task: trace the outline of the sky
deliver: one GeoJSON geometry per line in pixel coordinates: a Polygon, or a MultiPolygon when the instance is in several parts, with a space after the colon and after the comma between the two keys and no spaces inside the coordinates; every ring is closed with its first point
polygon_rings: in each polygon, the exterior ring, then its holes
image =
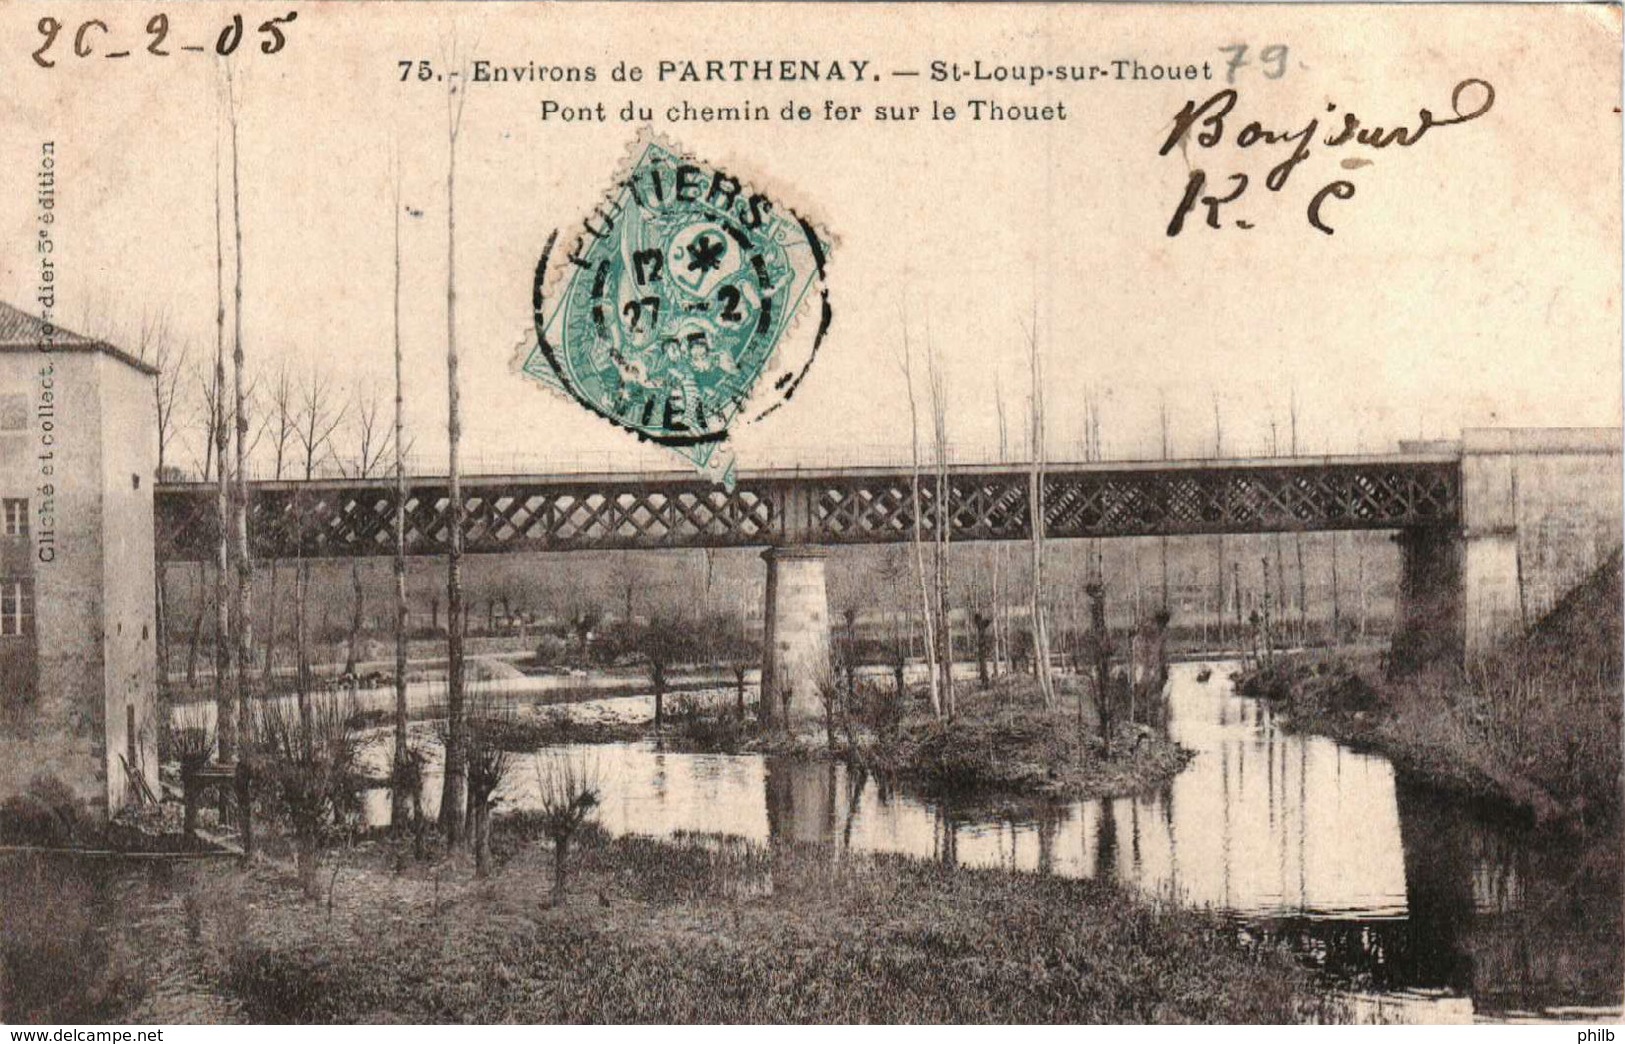
{"type": "MultiPolygon", "coordinates": [[[[0,299],[28,307],[37,278],[35,181],[42,141],[54,142],[60,322],[128,343],[156,315],[201,364],[215,341],[215,172],[231,173],[218,59],[178,50],[245,12],[248,38],[236,56],[245,351],[253,368],[388,398],[391,383],[393,170],[411,215],[402,224],[406,420],[417,456],[445,453],[447,101],[443,82],[400,81],[401,61],[595,67],[595,83],[470,84],[458,143],[457,256],[465,452],[475,468],[500,469],[504,459],[636,467],[682,465],[513,372],[514,349],[530,325],[531,272],[551,230],[571,231],[607,193],[640,128],[613,118],[620,105],[811,104],[809,122],[665,123],[654,129],[812,218],[834,238],[827,280],[835,320],[814,367],[788,407],[734,433],[740,467],[906,457],[911,432],[900,352],[907,332],[920,396],[928,350],[941,359],[950,441],[964,460],[997,450],[1001,395],[1012,455],[1023,453],[1030,334],[1043,354],[1050,458],[1077,458],[1092,407],[1107,457],[1159,456],[1163,407],[1174,457],[1210,454],[1219,413],[1225,452],[1261,454],[1287,447],[1293,399],[1302,453],[1390,449],[1398,438],[1452,437],[1465,426],[1620,425],[1621,268],[1618,10],[1579,7],[1133,8],[680,5],[652,10],[585,6],[299,5],[284,50],[259,54],[254,26],[290,4],[175,8],[164,58],[146,55],[145,11],[52,5],[65,28],[40,69],[17,42],[1,70],[0,299]],[[1410,149],[1314,148],[1276,193],[1263,180],[1292,145],[1235,145],[1245,120],[1287,133],[1355,110],[1366,123],[1415,125],[1420,107],[1448,117],[1453,87],[1471,78],[1494,85],[1494,107],[1475,121],[1432,129],[1410,149]],[[1119,59],[1179,67],[1212,63],[1211,82],[933,83],[931,62],[1109,65],[1119,59]],[[864,83],[657,83],[657,62],[740,58],[869,62],[864,83]],[[1222,143],[1158,152],[1179,110],[1225,88],[1226,45],[1248,45],[1222,143]],[[1177,237],[1165,232],[1195,165],[1221,187],[1238,171],[1251,181],[1215,231],[1195,211],[1177,237]],[[1066,107],[1067,119],[1016,123],[969,120],[969,99],[1066,107]],[[541,116],[544,101],[606,105],[608,123],[565,123],[541,116]],[[1306,209],[1317,190],[1344,179],[1356,192],[1324,204],[1334,236],[1311,228],[1306,209]],[[921,119],[891,125],[868,119],[880,104],[920,105],[921,119]],[[109,25],[87,36],[96,56],[72,56],[72,31],[90,16],[109,25]],[[865,117],[840,123],[820,119],[823,99],[865,107],[865,117]],[[648,70],[638,85],[609,79],[621,60],[648,70]],[[957,107],[955,122],[928,119],[932,103],[957,107]],[[1285,47],[1278,79],[1260,52],[1285,47]]],[[[38,45],[40,8],[5,5],[4,39],[38,45]]],[[[195,407],[197,381],[187,378],[183,413],[195,407]]],[[[227,296],[235,259],[226,225],[227,296]]]]}

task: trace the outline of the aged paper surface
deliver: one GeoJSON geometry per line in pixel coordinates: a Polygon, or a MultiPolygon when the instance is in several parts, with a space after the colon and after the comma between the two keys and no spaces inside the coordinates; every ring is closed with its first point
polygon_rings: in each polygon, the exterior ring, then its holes
{"type": "Polygon", "coordinates": [[[8,1021],[1361,1021],[1619,1017],[1619,608],[1621,368],[1621,20],[1618,6],[184,4],[0,3],[0,235],[0,800],[0,900],[42,912],[5,921],[0,1017],[8,1021]],[[130,884],[166,858],[187,869],[136,895],[130,884]],[[144,947],[187,955],[184,973],[139,959],[144,947]],[[1140,916],[1166,945],[1136,950],[1140,916]]]}

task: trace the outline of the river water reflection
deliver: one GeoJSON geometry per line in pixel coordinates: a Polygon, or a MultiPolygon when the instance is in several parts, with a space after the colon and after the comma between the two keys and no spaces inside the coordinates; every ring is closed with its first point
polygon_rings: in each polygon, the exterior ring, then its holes
{"type": "MultiPolygon", "coordinates": [[[[1285,942],[1332,975],[1365,991],[1425,1000],[1426,1017],[1619,1005],[1622,970],[1618,866],[1601,874],[1581,872],[1580,853],[1542,849],[1513,829],[1488,823],[1401,783],[1386,759],[1353,751],[1326,738],[1286,733],[1267,706],[1234,694],[1222,663],[1202,682],[1200,664],[1175,665],[1170,684],[1171,732],[1198,755],[1187,769],[1159,792],[1107,801],[1033,802],[997,811],[890,790],[838,764],[770,757],[665,753],[646,743],[561,748],[596,763],[604,794],[600,823],[616,834],[720,833],[758,841],[785,839],[824,842],[852,851],[898,853],[963,865],[1112,879],[1151,895],[1221,911],[1242,938],[1262,944],[1285,942]]],[[[537,794],[534,770],[522,760],[502,795],[505,808],[529,808],[537,794]]],[[[387,821],[388,796],[376,791],[367,802],[371,821],[387,821]]],[[[425,788],[432,803],[439,791],[433,773],[425,788]]]]}
{"type": "MultiPolygon", "coordinates": [[[[1347,988],[1357,1015],[1427,1021],[1514,1016],[1618,1017],[1623,968],[1618,836],[1583,847],[1557,844],[1482,818],[1398,779],[1387,762],[1319,738],[1286,734],[1265,706],[1234,696],[1221,663],[1205,682],[1197,665],[1175,666],[1170,683],[1171,729],[1197,758],[1162,792],[1105,802],[1033,802],[997,811],[888,789],[830,762],[662,752],[645,743],[567,748],[567,753],[596,761],[605,797],[599,819],[610,832],[670,835],[681,831],[823,842],[840,851],[893,852],[958,864],[1114,880],[1150,895],[1214,909],[1244,945],[1287,946],[1347,988]]],[[[176,893],[189,905],[192,870],[13,857],[0,860],[0,895],[28,895],[29,903],[0,904],[0,1021],[84,1021],[116,1016],[130,966],[158,919],[174,919],[176,893]]],[[[204,1022],[230,1018],[229,999],[183,976],[165,978],[160,1009],[204,1022]]],[[[648,715],[647,699],[615,698],[570,707],[575,716],[626,720],[648,715]]],[[[502,798],[509,809],[534,803],[536,776],[522,758],[502,798]]],[[[379,824],[389,815],[386,793],[369,794],[367,817],[379,824]]],[[[382,769],[390,757],[387,728],[368,751],[382,769]]],[[[440,788],[432,773],[424,788],[432,801],[440,788]]],[[[184,906],[191,946],[193,908],[184,906]]],[[[414,727],[429,742],[432,725],[414,727]]]]}

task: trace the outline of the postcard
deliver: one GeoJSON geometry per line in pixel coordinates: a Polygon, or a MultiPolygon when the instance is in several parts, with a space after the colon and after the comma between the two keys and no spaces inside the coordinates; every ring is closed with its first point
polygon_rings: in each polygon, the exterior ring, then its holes
{"type": "Polygon", "coordinates": [[[33,1025],[486,1024],[1569,1022],[1584,1042],[1622,1017],[1621,740],[1621,12],[1604,4],[356,3],[310,0],[132,4],[0,1],[0,520],[0,1020],[33,1025]]]}

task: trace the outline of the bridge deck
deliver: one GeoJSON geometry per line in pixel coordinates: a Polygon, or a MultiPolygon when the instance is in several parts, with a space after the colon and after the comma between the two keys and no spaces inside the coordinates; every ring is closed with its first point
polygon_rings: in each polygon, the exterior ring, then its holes
{"type": "MultiPolygon", "coordinates": [[[[691,473],[468,476],[462,480],[465,550],[474,553],[896,542],[912,538],[916,512],[925,535],[947,523],[953,540],[1022,540],[1030,536],[1029,478],[1025,464],[953,466],[949,469],[946,498],[939,498],[932,473],[921,474],[917,493],[907,467],[742,471],[731,493],[691,473]]],[[[1045,534],[1053,538],[1387,529],[1460,525],[1460,459],[1449,453],[1198,461],[1062,463],[1047,465],[1043,493],[1045,534]]],[[[257,558],[383,556],[393,553],[395,496],[392,478],[249,482],[250,540],[257,558]]],[[[216,489],[208,483],[160,484],[156,494],[158,557],[184,561],[212,558],[216,539],[216,489]]],[[[406,526],[409,555],[437,555],[449,549],[451,512],[445,477],[407,479],[406,526]]]]}

